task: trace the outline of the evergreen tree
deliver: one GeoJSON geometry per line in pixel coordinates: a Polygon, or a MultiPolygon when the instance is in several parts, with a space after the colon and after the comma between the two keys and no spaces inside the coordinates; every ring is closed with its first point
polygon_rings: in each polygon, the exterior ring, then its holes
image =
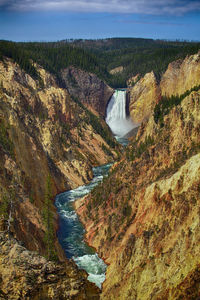
{"type": "Polygon", "coordinates": [[[15,189],[16,187],[14,183],[14,180],[12,180],[12,183],[9,188],[8,191],[4,190],[2,192],[2,197],[0,200],[0,218],[3,222],[4,224],[4,228],[8,233],[10,236],[11,226],[14,220],[13,217],[13,209],[15,201],[16,195],[15,189]]]}

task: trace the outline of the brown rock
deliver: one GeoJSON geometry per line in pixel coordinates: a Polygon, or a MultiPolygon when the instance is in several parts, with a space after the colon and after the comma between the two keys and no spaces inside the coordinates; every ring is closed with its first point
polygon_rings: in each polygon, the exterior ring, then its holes
{"type": "Polygon", "coordinates": [[[76,300],[84,299],[99,300],[99,289],[94,284],[87,281],[87,275],[84,271],[80,271],[73,262],[67,261],[64,263],[57,263],[48,261],[43,257],[34,252],[28,251],[17,242],[13,237],[5,235],[3,232],[0,232],[0,272],[1,276],[0,285],[1,287],[0,292],[0,296],[3,299],[24,299],[28,300],[51,299],[78,299],[76,300]]]}
{"type": "Polygon", "coordinates": [[[106,83],[99,79],[95,74],[89,73],[72,66],[62,71],[62,77],[68,90],[70,94],[77,98],[86,106],[96,112],[102,116],[105,116],[107,104],[113,93],[113,89],[109,87],[106,83]]]}

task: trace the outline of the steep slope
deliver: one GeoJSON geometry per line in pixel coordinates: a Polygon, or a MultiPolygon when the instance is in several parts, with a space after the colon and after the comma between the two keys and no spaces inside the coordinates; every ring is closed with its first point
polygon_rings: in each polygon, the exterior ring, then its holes
{"type": "MultiPolygon", "coordinates": [[[[86,183],[92,178],[92,167],[112,161],[117,155],[114,147],[118,148],[104,120],[90,111],[77,99],[72,99],[66,87],[62,88],[58,85],[54,76],[36,64],[33,64],[38,74],[36,81],[9,59],[4,58],[0,65],[0,232],[0,299],[99,299],[99,289],[87,281],[87,273],[78,270],[75,264],[66,260],[64,253],[57,239],[56,232],[58,224],[57,216],[53,202],[54,196],[58,193],[86,183]],[[38,255],[38,253],[57,261],[62,261],[62,263],[53,263],[38,255]],[[13,237],[18,239],[26,248],[21,246],[13,237]],[[31,252],[26,249],[33,250],[38,252],[31,252]]],[[[96,106],[102,95],[97,91],[96,95],[94,85],[93,94],[96,106]]],[[[105,108],[105,103],[102,103],[102,112],[105,108]]],[[[101,102],[99,106],[99,113],[101,109],[101,102]]]]}
{"type": "Polygon", "coordinates": [[[150,73],[148,73],[135,84],[133,88],[130,88],[129,97],[130,104],[129,105],[130,115],[132,119],[135,123],[140,123],[151,115],[157,101],[160,95],[160,90],[154,73],[153,71],[150,73]]]}
{"type": "Polygon", "coordinates": [[[179,95],[183,94],[186,90],[189,90],[194,86],[199,84],[200,72],[200,51],[196,54],[191,56],[187,56],[183,61],[176,61],[172,63],[169,64],[168,68],[162,77],[160,84],[161,91],[162,95],[170,96],[173,95],[179,95]]]}
{"type": "MultiPolygon", "coordinates": [[[[200,258],[199,253],[200,197],[200,91],[192,91],[184,98],[180,104],[173,107],[163,118],[163,123],[155,122],[153,114],[140,127],[136,139],[132,141],[126,151],[126,156],[119,162],[114,165],[109,176],[105,178],[103,183],[95,189],[89,197],[77,201],[76,206],[81,219],[84,223],[86,228],[86,239],[101,255],[109,265],[107,271],[101,299],[131,300],[162,299],[198,299],[200,292],[199,288],[200,272],[199,266],[200,258]]],[[[194,80],[195,85],[200,83],[200,78],[194,80]]],[[[185,87],[191,88],[189,84],[185,87]]]]}
{"type": "Polygon", "coordinates": [[[0,286],[0,299],[6,300],[7,299],[25,299],[29,300],[50,299],[58,300],[63,299],[88,299],[95,300],[100,299],[98,295],[99,291],[97,287],[93,284],[87,281],[87,274],[83,271],[79,271],[72,261],[66,263],[62,265],[54,262],[47,261],[44,257],[40,256],[34,252],[29,251],[21,245],[13,238],[1,232],[0,235],[0,277],[1,281],[0,286]]]}
{"type": "MultiPolygon", "coordinates": [[[[67,90],[58,87],[53,76],[40,67],[36,66],[41,78],[42,82],[34,80],[10,60],[6,59],[0,65],[0,145],[0,185],[1,205],[7,198],[7,211],[13,204],[13,218],[12,229],[18,238],[22,240],[29,249],[44,253],[44,227],[42,219],[42,214],[45,208],[45,195],[47,191],[47,179],[50,175],[50,183],[53,196],[59,192],[88,182],[92,177],[92,166],[103,164],[112,159],[116,154],[109,145],[115,146],[115,142],[111,138],[109,130],[103,120],[95,116],[80,104],[72,100],[67,90]]],[[[54,224],[56,225],[56,217],[55,210],[52,205],[54,224]]],[[[57,244],[58,251],[62,258],[62,252],[57,244]]],[[[56,228],[54,225],[54,239],[56,228]]]]}
{"type": "Polygon", "coordinates": [[[155,105],[158,103],[163,96],[169,97],[178,95],[179,96],[190,90],[195,86],[199,85],[200,71],[200,51],[198,53],[187,57],[183,60],[173,61],[175,62],[170,63],[165,73],[164,73],[159,82],[156,78],[154,72],[148,73],[143,77],[135,82],[135,76],[128,81],[129,87],[130,113],[130,115],[134,122],[139,123],[147,119],[151,115],[154,110],[155,105]],[[131,83],[133,83],[133,87],[131,87],[131,83]]]}
{"type": "Polygon", "coordinates": [[[72,66],[62,71],[62,78],[70,94],[77,98],[87,107],[91,110],[96,112],[102,116],[105,116],[107,104],[112,95],[114,91],[94,74],[83,71],[72,66]]]}

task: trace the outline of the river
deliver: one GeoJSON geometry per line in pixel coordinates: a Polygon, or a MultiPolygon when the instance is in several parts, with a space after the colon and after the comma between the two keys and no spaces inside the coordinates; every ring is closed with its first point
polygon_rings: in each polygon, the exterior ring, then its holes
{"type": "Polygon", "coordinates": [[[77,199],[82,197],[88,194],[103,178],[103,176],[106,176],[112,164],[111,163],[103,166],[93,168],[93,172],[94,176],[92,180],[89,184],[81,186],[76,189],[64,192],[56,196],[55,204],[60,217],[59,222],[58,239],[64,250],[67,258],[72,258],[80,269],[84,269],[88,274],[88,280],[95,283],[101,289],[101,285],[105,279],[106,265],[98,256],[95,252],[93,248],[89,247],[84,241],[84,235],[85,231],[83,226],[80,221],[73,207],[73,202],[77,199]]]}
{"type": "MultiPolygon", "coordinates": [[[[55,204],[60,217],[59,220],[59,224],[58,239],[64,250],[67,257],[73,259],[80,269],[84,269],[88,274],[88,280],[95,283],[100,288],[105,279],[106,265],[98,256],[94,249],[90,247],[85,243],[84,238],[85,231],[73,207],[73,201],[86,195],[107,175],[112,164],[105,165],[93,168],[93,179],[89,184],[81,186],[76,189],[65,192],[56,196],[55,204]]],[[[128,141],[124,136],[133,129],[137,125],[134,125],[130,118],[126,116],[126,91],[122,90],[116,90],[108,104],[107,111],[106,121],[118,142],[124,145],[127,145],[128,141]]]]}

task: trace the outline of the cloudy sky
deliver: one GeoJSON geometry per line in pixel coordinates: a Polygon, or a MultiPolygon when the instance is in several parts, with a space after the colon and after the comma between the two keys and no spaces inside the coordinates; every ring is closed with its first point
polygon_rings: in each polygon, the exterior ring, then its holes
{"type": "Polygon", "coordinates": [[[174,39],[200,40],[200,0],[0,0],[0,39],[6,39],[18,41],[47,41],[58,40],[68,38],[95,38],[118,37],[135,37],[174,39]]]}

